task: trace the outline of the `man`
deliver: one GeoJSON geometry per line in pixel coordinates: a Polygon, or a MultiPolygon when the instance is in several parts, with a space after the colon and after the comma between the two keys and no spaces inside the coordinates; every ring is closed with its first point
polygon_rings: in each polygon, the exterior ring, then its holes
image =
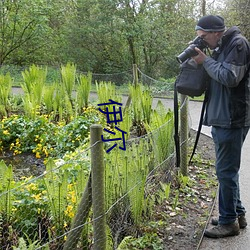
{"type": "Polygon", "coordinates": [[[242,204],[240,199],[239,182],[239,174],[242,146],[249,129],[250,123],[250,79],[249,75],[250,53],[250,47],[248,42],[237,27],[233,27],[227,30],[225,29],[224,20],[221,16],[208,15],[201,18],[198,22],[195,28],[197,35],[204,39],[208,46],[213,52],[211,57],[207,56],[197,48],[198,55],[192,58],[199,64],[203,64],[204,67],[211,79],[208,89],[208,99],[204,121],[204,125],[212,126],[212,136],[215,144],[216,160],[216,172],[219,183],[219,218],[212,220],[213,227],[205,231],[206,237],[218,238],[235,235],[239,235],[239,228],[245,228],[247,224],[245,216],[246,211],[242,204]]]}

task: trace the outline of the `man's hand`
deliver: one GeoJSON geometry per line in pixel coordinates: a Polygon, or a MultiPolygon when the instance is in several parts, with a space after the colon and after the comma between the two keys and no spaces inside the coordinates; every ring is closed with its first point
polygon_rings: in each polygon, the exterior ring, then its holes
{"type": "Polygon", "coordinates": [[[198,48],[196,46],[195,49],[198,54],[197,56],[191,57],[194,59],[197,64],[203,64],[203,63],[207,56],[198,48]]]}

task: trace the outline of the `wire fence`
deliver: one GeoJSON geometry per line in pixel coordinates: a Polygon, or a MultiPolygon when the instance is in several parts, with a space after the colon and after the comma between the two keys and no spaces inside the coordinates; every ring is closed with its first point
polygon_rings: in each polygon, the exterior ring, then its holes
{"type": "MultiPolygon", "coordinates": [[[[1,249],[94,249],[98,250],[107,249],[118,249],[129,239],[145,232],[138,227],[142,221],[151,220],[155,215],[155,204],[165,198],[162,184],[169,184],[176,173],[175,162],[174,142],[173,138],[174,130],[173,114],[170,114],[168,120],[157,128],[142,136],[125,140],[126,150],[121,150],[121,142],[109,153],[100,153],[110,147],[110,143],[100,143],[100,139],[95,140],[88,148],[78,148],[73,157],[67,156],[63,159],[57,160],[50,159],[42,166],[43,174],[36,176],[24,177],[16,180],[14,170],[4,162],[0,162],[0,191],[0,243],[1,249]],[[97,182],[93,180],[93,166],[101,164],[100,168],[95,171],[95,176],[103,172],[103,177],[97,178],[97,182]],[[105,195],[104,212],[100,211],[97,217],[95,209],[104,206],[101,189],[105,195]],[[101,144],[103,148],[96,149],[97,144],[101,144]],[[13,185],[18,181],[19,185],[13,185]],[[103,167],[101,161],[103,157],[103,167]]],[[[163,82],[152,79],[140,71],[142,84],[153,86],[163,82]]],[[[107,81],[99,75],[94,78],[99,81],[107,81]]],[[[180,109],[186,108],[187,102],[186,98],[180,109]]],[[[186,144],[184,139],[181,144],[186,144]]],[[[169,91],[173,90],[169,86],[169,91]]]]}

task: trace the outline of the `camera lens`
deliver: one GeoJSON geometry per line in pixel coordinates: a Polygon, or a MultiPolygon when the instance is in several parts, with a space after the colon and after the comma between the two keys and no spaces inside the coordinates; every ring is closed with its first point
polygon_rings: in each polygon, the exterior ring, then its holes
{"type": "Polygon", "coordinates": [[[197,46],[195,44],[191,44],[189,47],[184,50],[181,54],[177,56],[177,60],[179,63],[183,63],[185,61],[189,58],[194,56],[198,54],[195,50],[194,48],[197,46]]]}

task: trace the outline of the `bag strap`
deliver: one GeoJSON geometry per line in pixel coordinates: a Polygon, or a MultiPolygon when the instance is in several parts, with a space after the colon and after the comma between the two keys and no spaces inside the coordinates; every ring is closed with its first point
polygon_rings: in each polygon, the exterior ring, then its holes
{"type": "Polygon", "coordinates": [[[203,101],[200,117],[198,129],[196,135],[196,137],[192,153],[190,157],[189,164],[192,162],[192,159],[195,153],[198,143],[202,127],[203,119],[205,111],[207,100],[207,91],[206,89],[205,94],[204,101],[203,101]]]}
{"type": "MultiPolygon", "coordinates": [[[[180,147],[179,128],[179,121],[178,102],[178,93],[176,87],[176,83],[175,81],[174,88],[174,122],[175,132],[174,136],[176,155],[176,167],[180,168],[180,147]]],[[[205,94],[204,100],[203,102],[200,117],[199,124],[193,149],[189,162],[189,165],[192,161],[192,159],[195,153],[198,143],[202,127],[202,124],[206,106],[207,100],[208,92],[206,89],[205,94]]]]}
{"type": "Polygon", "coordinates": [[[174,84],[174,122],[175,132],[174,137],[176,153],[176,167],[180,168],[180,147],[179,132],[179,128],[178,130],[179,125],[179,121],[178,104],[178,95],[176,85],[177,79],[174,84]]]}

